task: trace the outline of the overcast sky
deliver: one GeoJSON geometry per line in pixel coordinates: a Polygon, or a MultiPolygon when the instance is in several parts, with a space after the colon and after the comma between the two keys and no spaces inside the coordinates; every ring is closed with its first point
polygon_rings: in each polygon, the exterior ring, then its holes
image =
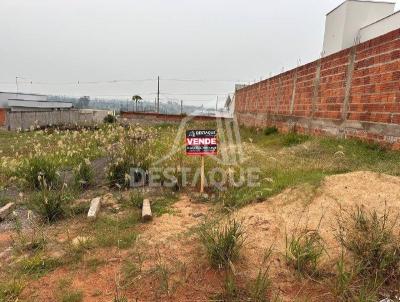
{"type": "Polygon", "coordinates": [[[182,100],[186,103],[210,105],[216,103],[217,94],[222,104],[227,94],[233,91],[235,82],[255,81],[294,67],[298,59],[303,63],[315,60],[321,52],[323,40],[325,14],[343,1],[341,0],[289,0],[285,1],[249,0],[31,0],[0,0],[0,91],[16,91],[15,76],[25,78],[19,80],[19,91],[78,96],[84,95],[97,96],[121,96],[122,100],[134,94],[140,94],[144,99],[154,100],[156,89],[156,76],[161,76],[161,99],[182,100]],[[84,83],[111,80],[138,80],[127,82],[105,83],[84,83]],[[206,81],[172,81],[171,79],[193,79],[206,81]]]}

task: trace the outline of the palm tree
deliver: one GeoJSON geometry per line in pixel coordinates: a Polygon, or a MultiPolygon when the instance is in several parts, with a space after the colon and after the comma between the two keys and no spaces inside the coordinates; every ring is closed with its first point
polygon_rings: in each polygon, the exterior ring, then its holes
{"type": "Polygon", "coordinates": [[[135,101],[136,106],[135,107],[135,111],[137,111],[137,105],[140,100],[142,100],[141,96],[137,95],[133,95],[135,96],[132,96],[132,101],[135,101]]]}

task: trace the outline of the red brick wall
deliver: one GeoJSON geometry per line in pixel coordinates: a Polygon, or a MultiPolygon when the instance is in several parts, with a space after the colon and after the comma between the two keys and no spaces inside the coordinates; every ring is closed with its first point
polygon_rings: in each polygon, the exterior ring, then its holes
{"type": "Polygon", "coordinates": [[[235,97],[235,113],[240,123],[247,126],[264,127],[268,125],[275,125],[282,130],[289,130],[296,126],[297,130],[313,134],[328,134],[348,138],[355,137],[368,140],[391,144],[396,148],[400,148],[400,29],[391,32],[348,49],[344,50],[255,84],[246,87],[237,91],[235,97]]]}
{"type": "Polygon", "coordinates": [[[0,108],[0,127],[5,125],[6,117],[6,110],[4,108],[0,108]]]}

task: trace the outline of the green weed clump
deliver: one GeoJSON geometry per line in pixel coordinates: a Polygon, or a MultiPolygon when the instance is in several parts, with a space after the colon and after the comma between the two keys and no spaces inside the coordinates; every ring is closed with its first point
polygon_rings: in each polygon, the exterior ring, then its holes
{"type": "Polygon", "coordinates": [[[213,267],[220,268],[226,267],[239,257],[240,251],[245,241],[245,235],[243,227],[241,223],[235,220],[231,220],[226,223],[219,223],[210,225],[204,224],[199,231],[200,238],[207,252],[210,263],[213,267]]]}
{"type": "Polygon", "coordinates": [[[85,189],[89,187],[93,184],[94,173],[90,162],[87,158],[86,160],[82,161],[74,170],[74,183],[77,188],[81,189],[85,189]]]}
{"type": "Polygon", "coordinates": [[[286,235],[286,258],[289,264],[293,265],[296,270],[302,274],[309,275],[315,275],[317,272],[317,268],[319,261],[325,250],[324,243],[317,230],[304,230],[297,234],[293,234],[290,238],[286,235]]]}
{"type": "Polygon", "coordinates": [[[264,135],[268,136],[272,134],[278,133],[278,128],[275,126],[271,126],[273,127],[269,127],[265,128],[263,132],[264,132],[264,135]]]}
{"type": "Polygon", "coordinates": [[[40,216],[46,223],[51,223],[64,218],[70,213],[70,202],[73,196],[62,189],[60,190],[56,190],[44,188],[42,191],[34,193],[31,197],[30,203],[33,208],[40,216]]]}
{"type": "Polygon", "coordinates": [[[391,221],[389,214],[386,209],[381,215],[374,211],[368,212],[358,206],[355,211],[344,217],[339,218],[339,228],[338,237],[339,241],[346,250],[350,252],[359,267],[360,274],[366,276],[377,277],[387,283],[400,280],[400,248],[399,237],[394,234],[394,228],[397,224],[397,220],[391,221]]]}
{"type": "Polygon", "coordinates": [[[25,160],[24,162],[18,170],[17,175],[21,178],[27,183],[29,187],[33,189],[40,190],[43,188],[43,183],[50,187],[56,187],[59,183],[59,174],[57,170],[57,166],[49,159],[43,156],[38,156],[25,160]]]}
{"type": "Polygon", "coordinates": [[[143,202],[144,198],[143,194],[142,194],[137,190],[133,191],[135,192],[130,193],[128,201],[129,205],[135,207],[133,208],[141,209],[142,207],[143,202]]]}
{"type": "Polygon", "coordinates": [[[290,132],[282,137],[282,145],[288,147],[304,143],[305,142],[310,139],[310,137],[306,135],[304,135],[298,134],[294,132],[290,132]]]}
{"type": "Polygon", "coordinates": [[[0,285],[0,301],[4,302],[13,301],[18,301],[18,298],[24,288],[24,283],[20,280],[13,279],[13,280],[6,282],[1,282],[0,285]]]}
{"type": "Polygon", "coordinates": [[[38,278],[55,269],[61,264],[58,260],[48,257],[39,253],[29,258],[25,258],[18,263],[18,268],[20,273],[34,277],[38,278]]]}

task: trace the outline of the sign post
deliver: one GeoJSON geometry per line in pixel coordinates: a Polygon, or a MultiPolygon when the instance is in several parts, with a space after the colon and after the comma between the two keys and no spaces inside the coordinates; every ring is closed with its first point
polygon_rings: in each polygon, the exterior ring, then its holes
{"type": "Polygon", "coordinates": [[[205,176],[204,169],[204,155],[202,155],[201,158],[201,178],[200,189],[200,193],[204,193],[204,180],[205,176]]]}
{"type": "Polygon", "coordinates": [[[200,185],[200,193],[204,193],[205,174],[204,167],[204,155],[217,155],[217,137],[216,139],[217,131],[215,130],[186,130],[186,154],[189,156],[201,156],[201,169],[200,178],[201,176],[200,185]]]}

